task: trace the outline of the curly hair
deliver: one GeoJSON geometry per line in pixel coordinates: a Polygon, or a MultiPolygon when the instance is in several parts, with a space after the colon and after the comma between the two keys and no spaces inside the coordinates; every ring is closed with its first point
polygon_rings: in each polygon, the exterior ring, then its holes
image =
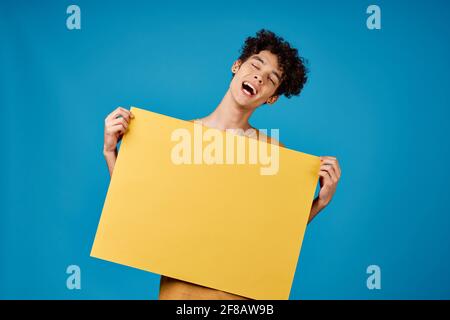
{"type": "Polygon", "coordinates": [[[294,48],[287,42],[283,38],[268,30],[262,29],[257,32],[256,37],[248,37],[240,51],[241,53],[239,59],[243,63],[253,55],[257,54],[263,50],[267,50],[274,54],[278,57],[278,62],[283,73],[281,82],[275,93],[277,95],[285,95],[288,99],[292,96],[298,96],[306,83],[308,70],[306,66],[307,60],[298,55],[298,50],[294,48]]]}

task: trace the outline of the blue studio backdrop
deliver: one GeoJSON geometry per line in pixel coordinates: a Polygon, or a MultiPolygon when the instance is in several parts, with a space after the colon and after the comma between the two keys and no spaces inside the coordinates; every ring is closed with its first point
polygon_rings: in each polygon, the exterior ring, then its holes
{"type": "Polygon", "coordinates": [[[448,140],[450,52],[450,5],[448,1],[165,1],[0,1],[0,100],[2,132],[0,210],[0,299],[157,299],[159,287],[159,275],[92,258],[90,252],[109,182],[109,174],[102,154],[104,119],[117,106],[136,106],[181,119],[191,119],[207,115],[219,103],[229,84],[232,65],[246,37],[265,27],[288,40],[309,62],[309,80],[300,97],[282,98],[273,106],[262,106],[254,115],[252,125],[261,128],[280,128],[280,140],[289,148],[317,155],[335,155],[339,159],[343,174],[334,198],[329,206],[308,226],[290,295],[290,299],[450,299],[450,219],[448,205],[450,171],[445,164],[450,156],[448,140]],[[367,7],[375,3],[381,10],[381,29],[370,30],[367,26],[367,7]],[[69,265],[78,265],[81,271],[81,289],[69,290],[66,284],[69,265]],[[81,29],[68,29],[66,9],[73,3],[80,8],[81,29]],[[369,290],[367,268],[372,265],[380,266],[382,288],[369,290]]]}

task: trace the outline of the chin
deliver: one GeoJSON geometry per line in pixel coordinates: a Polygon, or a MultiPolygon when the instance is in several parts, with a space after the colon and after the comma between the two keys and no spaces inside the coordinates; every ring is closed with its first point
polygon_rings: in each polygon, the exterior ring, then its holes
{"type": "Polygon", "coordinates": [[[237,93],[235,90],[231,89],[231,95],[236,104],[240,109],[247,110],[251,110],[255,109],[260,105],[255,103],[257,102],[255,101],[250,101],[244,97],[240,96],[240,92],[238,91],[237,93]]]}

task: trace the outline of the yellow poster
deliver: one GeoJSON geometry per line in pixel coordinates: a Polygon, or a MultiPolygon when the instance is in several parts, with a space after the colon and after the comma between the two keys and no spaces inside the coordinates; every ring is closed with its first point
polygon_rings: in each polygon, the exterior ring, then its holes
{"type": "Polygon", "coordinates": [[[177,119],[137,108],[131,108],[134,117],[122,142],[109,187],[92,250],[91,256],[227,292],[254,299],[288,299],[317,182],[320,163],[320,158],[231,132],[204,127],[201,124],[177,119]]]}

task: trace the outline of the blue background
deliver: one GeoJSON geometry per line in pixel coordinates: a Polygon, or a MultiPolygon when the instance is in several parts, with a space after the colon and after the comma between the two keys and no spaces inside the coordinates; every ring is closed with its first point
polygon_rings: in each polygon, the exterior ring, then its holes
{"type": "Polygon", "coordinates": [[[252,124],[261,128],[280,128],[280,139],[287,147],[318,155],[336,155],[340,161],[343,173],[334,201],[308,226],[291,294],[290,299],[373,299],[450,298],[450,265],[448,196],[450,175],[446,162],[449,158],[449,62],[450,6],[447,1],[375,1],[381,8],[382,30],[367,30],[366,23],[368,1],[288,1],[159,2],[129,1],[75,1],[81,8],[81,30],[67,30],[66,24],[68,1],[0,1],[0,104],[2,125],[0,228],[0,298],[59,299],[156,299],[159,287],[159,275],[95,259],[89,256],[109,182],[109,176],[102,153],[104,117],[117,107],[133,105],[182,119],[190,119],[206,115],[219,103],[229,84],[231,66],[244,40],[261,28],[268,28],[290,41],[309,61],[310,79],[300,97],[280,100],[273,106],[263,106],[255,113],[252,124]],[[366,268],[373,263],[381,267],[381,290],[368,290],[366,268]],[[71,263],[81,267],[81,290],[68,290],[66,269],[71,263]]]}

